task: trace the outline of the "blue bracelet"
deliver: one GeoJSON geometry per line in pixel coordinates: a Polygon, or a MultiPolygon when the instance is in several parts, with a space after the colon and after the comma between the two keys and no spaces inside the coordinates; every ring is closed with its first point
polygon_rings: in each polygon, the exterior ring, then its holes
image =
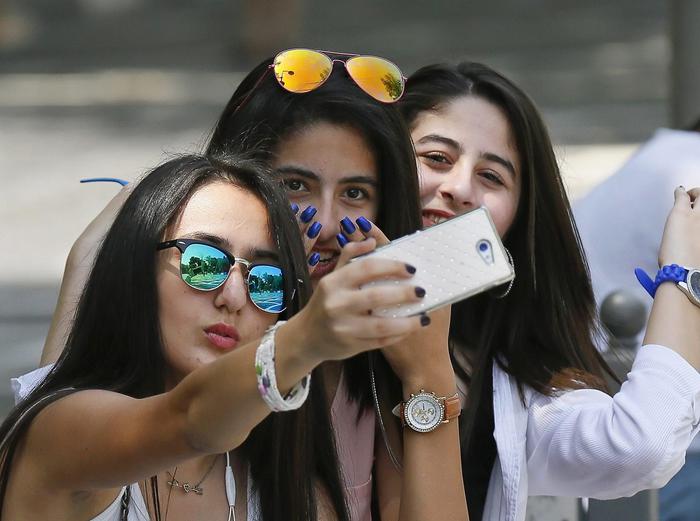
{"type": "Polygon", "coordinates": [[[130,183],[126,180],[115,178],[110,178],[104,177],[106,178],[90,178],[80,179],[80,183],[103,182],[114,182],[120,184],[121,186],[125,186],[130,183]]]}
{"type": "Polygon", "coordinates": [[[654,280],[653,281],[643,269],[639,268],[635,268],[635,274],[639,282],[650,295],[653,298],[659,286],[665,282],[672,282],[677,283],[685,281],[688,273],[688,270],[676,264],[669,265],[666,265],[659,269],[654,280]]]}

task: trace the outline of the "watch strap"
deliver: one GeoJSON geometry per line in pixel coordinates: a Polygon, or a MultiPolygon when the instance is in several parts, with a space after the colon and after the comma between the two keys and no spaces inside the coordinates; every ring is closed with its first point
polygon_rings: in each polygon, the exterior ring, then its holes
{"type": "Polygon", "coordinates": [[[659,286],[665,282],[673,282],[677,284],[685,281],[689,270],[677,264],[669,264],[671,265],[666,265],[659,269],[653,281],[646,272],[640,268],[635,268],[635,274],[639,282],[650,295],[653,298],[659,286]]]}
{"type": "Polygon", "coordinates": [[[445,406],[443,422],[441,423],[449,423],[453,419],[457,418],[461,413],[461,401],[457,392],[455,394],[449,397],[444,398],[444,406],[445,406]]]}

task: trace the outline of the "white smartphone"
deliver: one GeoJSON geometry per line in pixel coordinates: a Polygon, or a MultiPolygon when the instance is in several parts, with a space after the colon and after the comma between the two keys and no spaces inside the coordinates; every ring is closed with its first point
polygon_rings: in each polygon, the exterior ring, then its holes
{"type": "Polygon", "coordinates": [[[416,269],[415,275],[409,279],[399,281],[395,279],[375,281],[366,285],[409,284],[426,289],[426,296],[419,302],[372,311],[379,316],[396,317],[411,316],[457,302],[487,290],[511,281],[515,275],[513,267],[486,208],[481,207],[470,212],[396,240],[365,255],[358,257],[352,261],[367,258],[382,258],[396,260],[413,265],[416,269]]]}

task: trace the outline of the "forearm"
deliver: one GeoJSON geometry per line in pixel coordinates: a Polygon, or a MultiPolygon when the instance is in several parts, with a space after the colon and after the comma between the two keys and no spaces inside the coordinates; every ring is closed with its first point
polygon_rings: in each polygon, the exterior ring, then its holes
{"type": "Polygon", "coordinates": [[[656,293],[644,341],[644,344],[658,344],[663,345],[676,352],[688,361],[696,370],[700,370],[700,308],[692,304],[684,294],[671,283],[664,283],[659,286],[656,293]]]}
{"type": "MultiPolygon", "coordinates": [[[[189,375],[172,390],[172,405],[183,413],[185,435],[189,444],[202,453],[219,452],[229,450],[241,444],[247,437],[251,430],[271,412],[268,406],[262,399],[258,387],[255,368],[255,354],[261,339],[257,339],[224,356],[218,360],[200,368],[189,375]]],[[[276,349],[275,368],[279,392],[283,396],[321,361],[305,356],[304,337],[299,334],[300,328],[297,320],[293,319],[278,329],[275,338],[276,349]]]]}
{"type": "Polygon", "coordinates": [[[76,308],[94,261],[95,246],[88,249],[80,248],[80,238],[71,250],[67,260],[54,314],[43,348],[40,362],[41,366],[56,362],[62,351],[74,319],[76,308]]]}
{"type": "MultiPolygon", "coordinates": [[[[419,433],[404,427],[403,442],[403,478],[399,520],[406,521],[433,519],[463,521],[468,519],[468,514],[462,472],[458,420],[454,419],[429,433],[419,433]]],[[[449,372],[445,370],[433,373],[425,372],[414,378],[406,379],[403,383],[404,400],[422,389],[433,392],[440,396],[452,396],[456,391],[456,381],[448,359],[449,372]]]]}
{"type": "Polygon", "coordinates": [[[55,362],[62,352],[68,333],[71,328],[76,308],[80,297],[93,265],[98,250],[117,213],[133,188],[132,182],[119,192],[95,218],[91,221],[72,246],[67,259],[57,303],[44,347],[42,352],[41,365],[45,365],[55,362]]]}

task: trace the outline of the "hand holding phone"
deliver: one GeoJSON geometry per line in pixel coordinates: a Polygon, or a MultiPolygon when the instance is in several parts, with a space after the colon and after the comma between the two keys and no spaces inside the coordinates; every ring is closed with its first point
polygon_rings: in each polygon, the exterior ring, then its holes
{"type": "Polygon", "coordinates": [[[371,285],[394,284],[411,284],[426,289],[426,296],[419,302],[373,311],[377,316],[402,317],[427,312],[442,306],[456,302],[511,281],[516,275],[486,207],[481,207],[470,212],[396,240],[357,259],[371,257],[398,260],[416,267],[416,274],[408,281],[391,280],[375,281],[371,285]]]}

